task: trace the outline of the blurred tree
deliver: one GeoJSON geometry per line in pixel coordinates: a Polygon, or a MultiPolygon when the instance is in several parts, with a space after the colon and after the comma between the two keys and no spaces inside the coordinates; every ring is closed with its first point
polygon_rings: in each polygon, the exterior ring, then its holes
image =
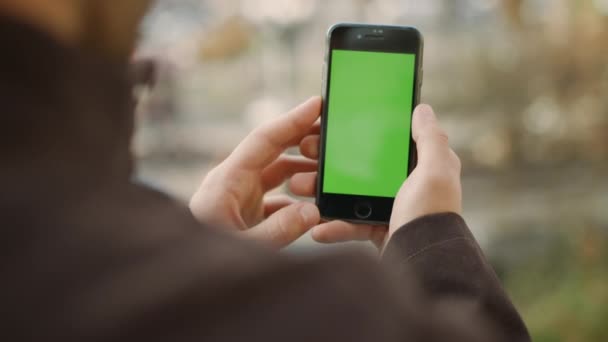
{"type": "Polygon", "coordinates": [[[241,16],[232,16],[207,30],[201,39],[200,48],[200,55],[203,61],[216,60],[221,60],[233,57],[247,51],[252,39],[252,30],[250,26],[241,16]]]}
{"type": "Polygon", "coordinates": [[[507,18],[511,24],[520,29],[522,25],[522,7],[524,0],[502,0],[503,6],[504,11],[507,18]]]}
{"type": "Polygon", "coordinates": [[[542,342],[564,341],[577,342],[608,341],[608,331],[605,326],[605,321],[608,316],[608,247],[608,231],[595,228],[591,225],[584,225],[577,227],[564,227],[557,222],[551,228],[554,232],[550,238],[542,230],[534,229],[504,235],[488,248],[490,259],[503,279],[528,325],[533,337],[533,341],[542,342]],[[515,257],[500,247],[506,245],[518,251],[519,256],[515,257]]]}

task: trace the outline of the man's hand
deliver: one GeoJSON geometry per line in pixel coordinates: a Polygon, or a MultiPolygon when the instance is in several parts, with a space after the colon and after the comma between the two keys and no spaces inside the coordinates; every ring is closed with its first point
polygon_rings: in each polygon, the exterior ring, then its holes
{"type": "Polygon", "coordinates": [[[449,146],[447,133],[439,126],[433,110],[429,105],[421,105],[416,108],[413,118],[413,137],[417,144],[418,164],[401,188],[394,203],[389,230],[389,236],[405,224],[417,218],[427,215],[448,212],[461,213],[462,207],[461,183],[460,179],[461,165],[459,158],[449,146]]]}
{"type": "Polygon", "coordinates": [[[314,227],[313,236],[316,240],[326,243],[353,240],[373,240],[378,246],[384,239],[387,229],[368,225],[355,225],[340,221],[321,223],[318,209],[314,204],[296,200],[285,195],[267,196],[268,192],[288,181],[292,193],[298,196],[311,197],[315,196],[319,139],[319,119],[322,99],[315,97],[286,114],[253,130],[224,162],[208,173],[199,189],[191,199],[190,208],[195,217],[201,222],[233,229],[245,236],[264,241],[278,248],[286,246],[314,227]],[[284,154],[286,149],[298,145],[304,157],[289,156],[284,154]]]}
{"type": "MultiPolygon", "coordinates": [[[[313,237],[320,242],[332,242],[353,239],[370,239],[379,247],[386,243],[395,231],[410,221],[423,216],[437,213],[452,212],[460,214],[462,209],[460,174],[461,168],[460,160],[448,144],[448,137],[439,125],[431,107],[427,105],[421,105],[416,108],[413,117],[413,137],[417,144],[418,163],[415,169],[402,186],[395,200],[388,235],[382,227],[362,228],[351,225],[330,229],[323,227],[315,228],[312,233],[313,237]]],[[[303,154],[316,156],[319,146],[319,136],[311,136],[304,139],[301,148],[303,154]]]]}

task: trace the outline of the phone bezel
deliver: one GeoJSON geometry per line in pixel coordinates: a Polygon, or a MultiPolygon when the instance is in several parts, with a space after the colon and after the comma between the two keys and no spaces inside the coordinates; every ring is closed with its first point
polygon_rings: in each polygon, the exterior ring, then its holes
{"type": "MultiPolygon", "coordinates": [[[[324,175],[326,133],[331,73],[332,49],[361,51],[405,53],[415,54],[415,61],[416,67],[414,79],[413,109],[419,102],[422,83],[423,53],[423,38],[421,34],[416,28],[403,26],[373,25],[365,24],[340,23],[331,27],[327,34],[327,44],[324,64],[323,81],[323,101],[321,122],[319,162],[316,203],[321,213],[322,218],[326,220],[344,220],[358,223],[387,224],[390,219],[394,198],[369,196],[347,195],[322,193],[324,175]],[[357,206],[369,206],[372,214],[366,218],[359,217],[354,213],[357,206]],[[359,34],[363,38],[358,38],[359,34]]],[[[410,143],[408,175],[413,171],[417,162],[416,146],[410,130],[410,143]]]]}

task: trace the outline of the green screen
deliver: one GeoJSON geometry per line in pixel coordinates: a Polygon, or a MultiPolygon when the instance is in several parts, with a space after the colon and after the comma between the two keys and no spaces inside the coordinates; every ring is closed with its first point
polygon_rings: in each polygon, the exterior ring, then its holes
{"type": "Polygon", "coordinates": [[[415,55],[411,54],[339,50],[333,50],[331,62],[327,119],[323,189],[323,193],[388,197],[395,197],[399,189],[407,176],[409,154],[411,119],[415,74],[415,55]]]}

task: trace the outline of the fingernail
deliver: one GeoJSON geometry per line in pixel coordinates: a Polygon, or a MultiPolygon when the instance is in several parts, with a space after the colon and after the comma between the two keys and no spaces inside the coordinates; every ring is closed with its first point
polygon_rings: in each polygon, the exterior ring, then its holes
{"type": "Polygon", "coordinates": [[[425,119],[434,119],[435,115],[433,110],[431,106],[424,104],[422,104],[418,106],[416,110],[418,115],[425,119]]]}
{"type": "Polygon", "coordinates": [[[299,212],[304,221],[308,224],[312,224],[316,223],[318,214],[318,210],[314,205],[310,204],[304,204],[299,208],[299,212]]]}

